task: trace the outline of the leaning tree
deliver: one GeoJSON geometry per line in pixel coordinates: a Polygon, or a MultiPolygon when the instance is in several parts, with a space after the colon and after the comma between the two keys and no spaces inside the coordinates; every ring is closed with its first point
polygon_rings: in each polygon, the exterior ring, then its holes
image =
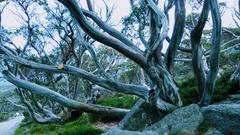
{"type": "MultiPolygon", "coordinates": [[[[65,62],[52,64],[49,61],[48,64],[38,61],[32,61],[24,57],[24,49],[19,54],[15,49],[11,48],[4,44],[3,40],[5,37],[1,35],[1,43],[0,47],[1,61],[1,67],[2,73],[7,80],[17,86],[18,92],[21,96],[23,101],[33,115],[35,114],[31,106],[25,101],[24,97],[33,93],[40,95],[58,103],[63,106],[85,112],[94,113],[110,116],[123,116],[130,110],[104,106],[93,104],[89,104],[77,101],[67,97],[51,89],[29,81],[30,78],[25,77],[22,71],[22,68],[35,70],[48,73],[72,75],[77,78],[82,78],[98,86],[108,90],[119,92],[127,94],[135,95],[145,100],[154,110],[169,112],[178,107],[182,106],[182,102],[178,92],[179,88],[174,80],[173,69],[177,50],[186,50],[192,53],[192,63],[193,69],[197,82],[200,99],[199,104],[201,106],[209,105],[211,100],[218,71],[218,60],[220,49],[221,25],[221,19],[217,0],[204,0],[202,10],[196,24],[190,33],[191,49],[187,49],[180,46],[184,34],[186,15],[185,0],[166,0],[163,11],[159,6],[158,0],[143,0],[138,2],[130,0],[132,11],[132,21],[139,27],[137,30],[137,36],[126,36],[126,33],[119,32],[98,16],[92,4],[91,0],[86,0],[88,10],[84,9],[77,0],[58,0],[58,2],[63,4],[68,10],[71,16],[71,20],[68,27],[65,28],[67,32],[71,26],[74,30],[66,35],[70,37],[66,39],[66,46],[60,45],[61,49],[65,49],[69,46],[74,55],[80,56],[71,43],[76,40],[88,50],[97,68],[98,72],[91,72],[84,69],[77,63],[74,64],[65,62]],[[93,46],[88,42],[89,40],[92,44],[97,43],[112,48],[139,66],[146,77],[147,83],[140,85],[123,83],[113,77],[104,69],[95,52],[93,46]],[[213,24],[212,33],[211,51],[209,61],[209,71],[204,70],[203,51],[201,43],[201,38],[205,24],[209,16],[210,11],[213,24]],[[169,38],[169,18],[168,11],[175,6],[175,21],[172,34],[169,38]],[[162,53],[164,40],[168,40],[168,47],[166,53],[162,53]],[[72,33],[76,33],[77,36],[71,39],[72,33]],[[86,36],[87,41],[82,39],[82,35],[86,36]],[[130,41],[129,37],[135,39],[130,41]]],[[[58,120],[57,116],[45,110],[52,120],[58,120]]],[[[36,46],[30,36],[26,46],[36,46]]],[[[65,50],[61,50],[61,57],[69,53],[64,54],[65,50]]],[[[64,27],[53,27],[60,30],[64,27]]],[[[74,62],[79,62],[76,56],[74,62]]],[[[35,34],[28,34],[32,37],[35,34]]],[[[47,33],[51,35],[51,30],[47,33]]],[[[29,28],[30,33],[33,29],[29,28]]],[[[46,122],[48,119],[40,122],[46,122]]],[[[3,33],[2,26],[1,33],[3,33]]]]}

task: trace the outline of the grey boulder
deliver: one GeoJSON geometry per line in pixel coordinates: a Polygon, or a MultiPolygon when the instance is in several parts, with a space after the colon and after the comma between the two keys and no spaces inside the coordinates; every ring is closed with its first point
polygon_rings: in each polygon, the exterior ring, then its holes
{"type": "Polygon", "coordinates": [[[240,135],[240,104],[219,104],[217,105],[212,105],[205,107],[202,108],[202,111],[205,118],[210,124],[222,133],[228,135],[240,135]]]}
{"type": "Polygon", "coordinates": [[[137,131],[141,131],[145,128],[159,120],[167,114],[163,112],[159,112],[152,108],[150,104],[145,102],[145,101],[141,99],[139,100],[138,100],[136,104],[135,104],[131,110],[123,119],[118,125],[118,128],[124,130],[137,131]]]}
{"type": "Polygon", "coordinates": [[[204,119],[199,106],[195,104],[191,104],[191,105],[181,108],[178,109],[167,115],[159,121],[150,126],[145,129],[145,131],[152,131],[156,132],[160,134],[166,134],[166,133],[170,134],[174,134],[187,131],[195,131],[203,121],[204,119]]]}

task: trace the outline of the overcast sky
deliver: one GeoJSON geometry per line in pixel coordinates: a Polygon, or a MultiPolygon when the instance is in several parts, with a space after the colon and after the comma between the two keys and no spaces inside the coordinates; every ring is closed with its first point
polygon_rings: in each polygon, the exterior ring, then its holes
{"type": "MultiPolygon", "coordinates": [[[[130,9],[129,0],[105,0],[108,1],[109,5],[114,7],[113,16],[111,22],[116,25],[117,30],[118,29],[121,29],[121,18],[128,15],[130,11],[130,9]]],[[[2,16],[2,24],[5,28],[9,29],[13,29],[17,28],[21,25],[21,21],[20,20],[13,12],[15,12],[16,14],[17,9],[13,4],[9,4],[5,10],[2,16]]],[[[237,0],[219,0],[219,2],[226,2],[228,8],[226,10],[225,8],[224,14],[222,18],[222,25],[225,27],[233,27],[234,25],[233,18],[232,20],[233,7],[237,5],[237,0]]],[[[174,20],[174,9],[175,8],[171,9],[169,14],[170,18],[170,28],[169,35],[171,35],[171,32],[173,28],[174,20]]],[[[99,0],[96,0],[94,5],[96,9],[99,9],[104,7],[103,3],[99,0]]],[[[24,44],[24,42],[22,38],[20,37],[16,37],[12,40],[14,40],[14,42],[20,44],[24,44]]],[[[40,14],[46,15],[43,11],[41,7],[38,7],[36,11],[40,14]]],[[[186,6],[187,14],[191,13],[192,10],[188,3],[186,6]]],[[[50,5],[54,5],[55,0],[48,0],[50,4],[50,5]]],[[[82,0],[82,4],[80,4],[84,7],[86,7],[85,0],[82,0]]],[[[211,24],[209,24],[208,26],[210,29],[211,24]]],[[[42,19],[40,19],[40,21],[45,21],[42,19]]],[[[163,6],[163,4],[162,3],[159,4],[163,6]]],[[[163,0],[160,0],[161,3],[163,0]]]]}

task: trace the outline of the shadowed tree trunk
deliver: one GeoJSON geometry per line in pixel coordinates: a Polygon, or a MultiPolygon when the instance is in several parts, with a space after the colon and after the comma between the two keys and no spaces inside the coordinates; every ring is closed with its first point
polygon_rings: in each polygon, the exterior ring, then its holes
{"type": "Polygon", "coordinates": [[[217,78],[219,62],[218,57],[219,59],[220,48],[221,28],[221,20],[218,7],[218,3],[217,0],[205,0],[201,15],[197,24],[193,31],[191,33],[191,42],[193,50],[192,52],[192,56],[193,68],[195,76],[197,80],[199,95],[201,99],[199,105],[204,106],[209,105],[211,101],[213,95],[215,83],[217,78]],[[212,38],[210,61],[210,67],[208,72],[205,72],[202,60],[203,56],[203,52],[202,47],[200,43],[202,32],[208,17],[209,10],[210,8],[213,23],[212,38]]]}

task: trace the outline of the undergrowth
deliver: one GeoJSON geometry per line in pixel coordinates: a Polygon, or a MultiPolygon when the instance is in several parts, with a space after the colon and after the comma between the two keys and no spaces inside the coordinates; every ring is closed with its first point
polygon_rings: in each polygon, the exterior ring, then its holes
{"type": "MultiPolygon", "coordinates": [[[[229,79],[232,74],[235,71],[231,70],[228,70],[224,72],[224,73],[216,82],[215,89],[213,97],[212,102],[218,102],[223,100],[227,98],[228,96],[228,95],[236,93],[239,89],[240,89],[237,81],[230,81],[229,79]]],[[[178,82],[178,83],[180,91],[180,95],[184,105],[188,105],[193,103],[197,103],[199,102],[199,98],[198,93],[196,79],[192,77],[185,80],[181,81],[178,82]]]]}
{"type": "Polygon", "coordinates": [[[99,135],[104,132],[100,129],[99,129],[92,125],[91,124],[87,115],[83,115],[78,119],[74,121],[69,122],[64,124],[38,124],[33,122],[29,122],[21,125],[16,131],[15,135],[99,135]]]}

